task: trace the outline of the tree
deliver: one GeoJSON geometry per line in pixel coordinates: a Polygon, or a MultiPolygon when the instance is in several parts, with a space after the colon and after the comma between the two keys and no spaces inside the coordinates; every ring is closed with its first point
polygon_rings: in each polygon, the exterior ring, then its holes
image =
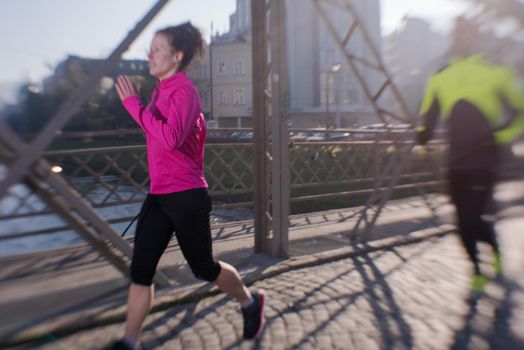
{"type": "Polygon", "coordinates": [[[22,85],[18,92],[18,103],[16,106],[9,108],[7,115],[7,121],[13,130],[20,134],[31,134],[41,129],[47,120],[52,111],[52,105],[56,103],[52,100],[45,98],[34,84],[27,82],[22,85]]]}
{"type": "MultiPolygon", "coordinates": [[[[45,124],[72,93],[80,88],[87,79],[88,74],[78,60],[73,60],[65,64],[53,91],[43,94],[35,88],[35,84],[27,83],[22,86],[19,93],[18,105],[7,113],[7,120],[11,127],[19,134],[34,134],[41,130],[45,124]]],[[[138,127],[122,106],[114,88],[100,86],[88,99],[66,125],[64,131],[85,131],[108,130],[138,127]]],[[[147,101],[155,85],[154,78],[150,77],[144,70],[140,76],[133,77],[141,86],[142,101],[147,101]]]]}
{"type": "Polygon", "coordinates": [[[524,32],[524,1],[520,0],[462,0],[472,4],[472,11],[475,15],[471,18],[486,35],[481,39],[485,42],[491,42],[491,44],[484,44],[491,47],[487,56],[492,60],[513,66],[520,75],[524,75],[524,61],[522,61],[523,48],[522,35],[524,32]],[[493,30],[497,25],[502,23],[506,24],[510,23],[514,25],[512,31],[503,33],[499,32],[495,34],[493,30]]]}
{"type": "Polygon", "coordinates": [[[520,26],[524,28],[524,3],[518,0],[464,0],[475,5],[479,10],[479,17],[489,21],[495,21],[513,18],[518,22],[520,26]]]}

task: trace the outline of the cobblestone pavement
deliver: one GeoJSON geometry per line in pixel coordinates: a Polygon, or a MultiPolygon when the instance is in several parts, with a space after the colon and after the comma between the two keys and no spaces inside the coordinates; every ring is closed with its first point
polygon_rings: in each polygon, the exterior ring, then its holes
{"type": "MultiPolygon", "coordinates": [[[[255,283],[251,288],[264,288],[268,295],[266,314],[267,323],[264,333],[258,341],[241,341],[241,317],[237,305],[222,294],[204,299],[195,303],[176,306],[150,315],[145,326],[142,340],[144,349],[364,349],[524,349],[524,240],[524,208],[497,223],[505,267],[505,277],[495,279],[488,263],[492,256],[488,249],[480,249],[487,261],[483,268],[493,278],[482,296],[471,296],[468,291],[471,268],[456,236],[450,235],[316,266],[287,272],[255,283]]],[[[113,324],[76,333],[61,339],[50,338],[40,349],[100,349],[122,334],[123,324],[113,324]]]]}

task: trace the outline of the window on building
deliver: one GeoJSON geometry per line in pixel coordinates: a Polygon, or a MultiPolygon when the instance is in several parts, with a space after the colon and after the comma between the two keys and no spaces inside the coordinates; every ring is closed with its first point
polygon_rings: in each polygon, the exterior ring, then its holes
{"type": "Polygon", "coordinates": [[[220,117],[219,120],[219,127],[222,128],[238,128],[238,121],[237,117],[220,117]]]}
{"type": "Polygon", "coordinates": [[[353,89],[342,90],[341,93],[342,101],[340,101],[344,104],[358,104],[359,102],[359,90],[355,88],[351,88],[353,89]]]}
{"type": "Polygon", "coordinates": [[[207,77],[207,65],[203,64],[200,65],[200,69],[199,76],[200,74],[200,79],[205,80],[207,77]]]}
{"type": "Polygon", "coordinates": [[[245,103],[245,92],[243,88],[236,88],[234,89],[233,100],[233,104],[236,105],[244,105],[245,103]]]}
{"type": "Polygon", "coordinates": [[[218,101],[219,105],[227,105],[227,99],[226,90],[224,89],[219,89],[218,92],[218,101]]]}
{"type": "Polygon", "coordinates": [[[202,107],[205,108],[207,107],[208,103],[209,96],[208,95],[208,90],[201,92],[202,107]]]}
{"type": "Polygon", "coordinates": [[[226,63],[222,61],[220,62],[218,62],[218,75],[225,75],[227,74],[226,67],[226,63]]]}
{"type": "Polygon", "coordinates": [[[244,62],[241,60],[235,60],[234,63],[234,75],[239,76],[244,75],[245,73],[244,62]]]}
{"type": "Polygon", "coordinates": [[[325,58],[326,66],[329,66],[335,62],[335,49],[333,48],[328,48],[325,52],[325,58]]]}

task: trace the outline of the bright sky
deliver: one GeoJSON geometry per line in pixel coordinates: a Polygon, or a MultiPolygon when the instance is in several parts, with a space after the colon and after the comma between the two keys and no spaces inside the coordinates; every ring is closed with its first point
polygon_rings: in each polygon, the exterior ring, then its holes
{"type": "MultiPolygon", "coordinates": [[[[88,57],[106,57],[152,6],[157,1],[145,0],[0,0],[2,7],[0,14],[0,49],[2,53],[2,63],[0,67],[0,82],[32,79],[39,80],[53,71],[46,66],[52,66],[64,59],[67,54],[75,54],[88,57]]],[[[133,45],[125,57],[138,58],[145,58],[145,53],[154,31],[163,27],[189,20],[201,28],[208,38],[212,20],[215,30],[226,31],[229,26],[229,14],[234,13],[236,0],[171,0],[151,23],[133,45]]]]}
{"type": "Polygon", "coordinates": [[[393,31],[398,26],[405,15],[422,18],[430,22],[434,29],[442,33],[447,33],[451,27],[454,18],[463,13],[470,7],[469,2],[464,0],[433,0],[429,1],[425,0],[380,0],[381,4],[381,20],[382,34],[386,35],[393,31]]]}
{"type": "MultiPolygon", "coordinates": [[[[75,54],[87,57],[106,57],[153,4],[150,0],[1,0],[3,4],[0,14],[0,48],[2,55],[0,70],[0,91],[3,84],[30,80],[38,82],[52,73],[52,68],[69,54],[75,54]]],[[[229,15],[235,11],[236,0],[172,0],[150,25],[125,56],[129,58],[145,58],[145,53],[154,30],[190,19],[208,35],[213,20],[215,30],[227,31],[229,22],[229,15]]],[[[381,0],[382,32],[386,35],[399,25],[403,16],[408,15],[421,17],[429,20],[437,31],[446,31],[452,18],[465,10],[464,0],[381,0]]]]}

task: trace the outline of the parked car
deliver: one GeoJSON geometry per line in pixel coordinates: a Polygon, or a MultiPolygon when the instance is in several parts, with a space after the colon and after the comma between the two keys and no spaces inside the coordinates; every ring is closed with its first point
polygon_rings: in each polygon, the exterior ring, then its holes
{"type": "Polygon", "coordinates": [[[415,136],[411,125],[406,123],[402,123],[398,124],[388,124],[388,128],[390,131],[390,137],[394,138],[395,139],[402,139],[406,140],[409,139],[413,139],[415,136]]]}
{"type": "Polygon", "coordinates": [[[410,129],[411,125],[407,123],[400,123],[398,124],[388,124],[387,127],[389,129],[397,131],[406,131],[410,129]]]}
{"type": "Polygon", "coordinates": [[[315,132],[317,133],[312,133],[311,136],[309,136],[304,140],[309,141],[317,141],[317,142],[321,141],[325,141],[326,139],[326,133],[322,132],[315,132]]]}
{"type": "Polygon", "coordinates": [[[220,131],[208,131],[206,136],[206,140],[209,142],[227,142],[229,138],[229,136],[226,132],[220,131]]]}
{"type": "Polygon", "coordinates": [[[362,139],[366,140],[373,139],[376,137],[376,133],[379,132],[385,132],[387,127],[386,124],[382,123],[373,123],[375,124],[371,124],[360,127],[357,131],[352,132],[352,138],[355,139],[362,139]]]}
{"type": "Polygon", "coordinates": [[[230,133],[228,137],[229,141],[236,142],[241,142],[252,141],[254,133],[251,131],[235,131],[231,133],[230,133]]]}
{"type": "Polygon", "coordinates": [[[382,131],[386,130],[387,126],[386,124],[382,123],[373,123],[375,124],[371,124],[363,126],[359,129],[365,130],[378,131],[382,131]]]}
{"type": "Polygon", "coordinates": [[[237,141],[252,141],[254,136],[254,133],[252,132],[241,132],[237,139],[239,140],[237,141]]]}
{"type": "Polygon", "coordinates": [[[308,137],[312,136],[312,133],[308,132],[297,132],[299,133],[294,133],[290,136],[290,140],[297,141],[305,141],[308,137]]]}
{"type": "Polygon", "coordinates": [[[329,132],[327,135],[327,141],[336,141],[349,140],[351,136],[352,135],[348,132],[329,132]]]}
{"type": "Polygon", "coordinates": [[[239,138],[243,133],[242,131],[236,131],[232,132],[229,136],[229,139],[233,141],[237,141],[239,138]]]}

